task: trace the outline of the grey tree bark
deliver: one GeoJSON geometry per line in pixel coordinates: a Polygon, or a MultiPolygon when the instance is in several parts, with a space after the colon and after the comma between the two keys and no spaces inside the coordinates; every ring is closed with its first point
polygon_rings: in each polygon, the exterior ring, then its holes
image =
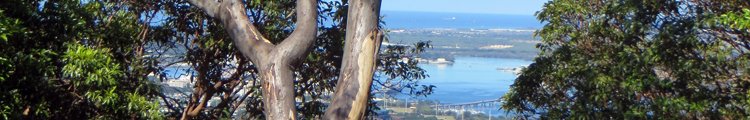
{"type": "MultiPolygon", "coordinates": [[[[251,23],[246,13],[244,3],[240,0],[188,0],[192,5],[201,9],[208,15],[220,21],[244,57],[249,58],[252,62],[258,66],[263,90],[264,113],[267,119],[276,120],[281,120],[296,119],[296,115],[295,99],[293,81],[292,63],[295,63],[306,55],[311,47],[317,35],[317,0],[298,0],[296,4],[296,13],[297,17],[295,29],[290,36],[277,45],[272,44],[270,41],[263,37],[251,23]]],[[[186,111],[183,115],[183,119],[187,119],[197,114],[190,114],[198,110],[186,111]]]]}
{"type": "Polygon", "coordinates": [[[382,41],[382,33],[378,28],[381,0],[352,0],[349,4],[345,45],[343,59],[339,78],[333,100],[327,109],[323,119],[335,120],[350,119],[364,119],[369,100],[370,91],[376,66],[377,55],[382,41]]]}

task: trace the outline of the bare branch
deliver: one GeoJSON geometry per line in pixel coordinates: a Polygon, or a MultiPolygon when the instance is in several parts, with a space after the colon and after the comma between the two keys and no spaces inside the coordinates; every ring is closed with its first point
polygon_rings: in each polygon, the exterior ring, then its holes
{"type": "Polygon", "coordinates": [[[240,0],[224,0],[220,2],[212,0],[188,0],[191,4],[203,10],[208,15],[214,18],[219,19],[234,42],[243,55],[255,63],[262,62],[260,59],[268,54],[274,46],[270,41],[263,37],[251,23],[246,13],[244,3],[240,0]]]}
{"type": "MultiPolygon", "coordinates": [[[[309,50],[316,38],[317,34],[317,0],[298,0],[296,4],[296,12],[297,18],[296,23],[296,27],[292,34],[283,41],[274,49],[273,53],[277,55],[281,55],[280,59],[281,58],[287,59],[291,59],[295,60],[307,54],[309,50]]],[[[288,62],[294,62],[293,60],[288,62]]]]}

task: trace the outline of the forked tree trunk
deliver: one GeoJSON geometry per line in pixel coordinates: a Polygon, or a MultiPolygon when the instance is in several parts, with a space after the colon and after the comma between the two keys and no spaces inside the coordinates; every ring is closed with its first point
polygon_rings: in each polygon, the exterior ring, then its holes
{"type": "Polygon", "coordinates": [[[378,29],[381,0],[352,0],[349,4],[344,54],[339,79],[332,102],[324,115],[324,119],[333,120],[339,120],[348,119],[352,120],[359,119],[363,119],[366,109],[368,105],[371,86],[376,65],[377,56],[382,39],[382,33],[378,29]]]}
{"type": "MultiPolygon", "coordinates": [[[[192,5],[201,9],[208,15],[220,21],[244,57],[249,58],[252,62],[258,66],[262,85],[264,108],[264,112],[266,119],[273,120],[283,120],[296,119],[295,95],[294,93],[292,63],[296,63],[307,54],[313,43],[317,34],[317,0],[298,0],[296,4],[296,11],[297,19],[295,29],[291,35],[280,43],[275,45],[261,35],[251,23],[246,13],[245,4],[242,0],[188,0],[192,5]]],[[[187,119],[192,117],[196,114],[183,114],[183,119],[187,119]]],[[[211,95],[202,97],[204,99],[210,99],[211,95]]],[[[195,109],[194,111],[200,111],[200,109],[195,109]]],[[[184,112],[187,113],[197,113],[195,112],[184,112]]]]}
{"type": "MultiPolygon", "coordinates": [[[[292,66],[291,64],[296,62],[307,53],[316,37],[317,29],[317,0],[298,0],[296,10],[297,18],[295,31],[278,45],[274,45],[262,36],[250,22],[246,15],[244,3],[240,0],[225,0],[221,1],[211,0],[188,0],[191,4],[201,9],[209,16],[219,19],[242,54],[258,66],[263,90],[264,113],[269,120],[281,120],[296,119],[296,113],[292,66]]],[[[338,84],[334,95],[334,99],[324,115],[325,119],[339,120],[344,119],[363,119],[368,103],[370,88],[375,68],[375,62],[382,38],[382,34],[378,29],[380,5],[381,0],[352,0],[348,12],[345,50],[338,84]]],[[[191,118],[193,114],[184,114],[183,119],[191,118]]]]}

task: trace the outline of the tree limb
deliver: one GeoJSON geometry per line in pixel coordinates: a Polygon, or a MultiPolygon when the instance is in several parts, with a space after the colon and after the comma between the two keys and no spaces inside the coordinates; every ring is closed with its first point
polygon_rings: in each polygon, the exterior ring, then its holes
{"type": "Polygon", "coordinates": [[[244,56],[254,62],[254,63],[263,62],[262,56],[267,56],[268,54],[274,46],[271,42],[262,36],[260,32],[251,24],[246,12],[243,1],[237,0],[224,0],[220,2],[209,0],[188,0],[191,4],[203,10],[207,15],[216,19],[220,20],[222,24],[233,40],[235,44],[244,56]]]}
{"type": "Polygon", "coordinates": [[[303,57],[307,54],[309,50],[316,38],[317,34],[317,0],[298,0],[296,4],[297,8],[296,9],[297,20],[296,21],[296,27],[289,37],[288,37],[283,41],[275,48],[273,53],[276,55],[281,55],[281,58],[293,59],[289,62],[295,62],[299,58],[303,57]]]}
{"type": "Polygon", "coordinates": [[[216,16],[219,12],[219,2],[214,0],[188,0],[189,3],[194,6],[197,7],[202,10],[209,16],[212,17],[216,17],[216,16]]]}

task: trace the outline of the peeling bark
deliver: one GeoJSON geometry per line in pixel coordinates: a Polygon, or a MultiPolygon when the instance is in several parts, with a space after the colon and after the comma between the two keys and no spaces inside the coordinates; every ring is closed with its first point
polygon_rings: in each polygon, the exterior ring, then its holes
{"type": "Polygon", "coordinates": [[[373,75],[376,68],[376,64],[377,56],[382,39],[382,34],[378,29],[380,6],[381,0],[355,0],[350,2],[350,6],[348,11],[347,28],[343,60],[339,79],[333,99],[331,104],[324,115],[324,119],[336,120],[347,119],[364,119],[364,115],[368,104],[373,75]]]}

